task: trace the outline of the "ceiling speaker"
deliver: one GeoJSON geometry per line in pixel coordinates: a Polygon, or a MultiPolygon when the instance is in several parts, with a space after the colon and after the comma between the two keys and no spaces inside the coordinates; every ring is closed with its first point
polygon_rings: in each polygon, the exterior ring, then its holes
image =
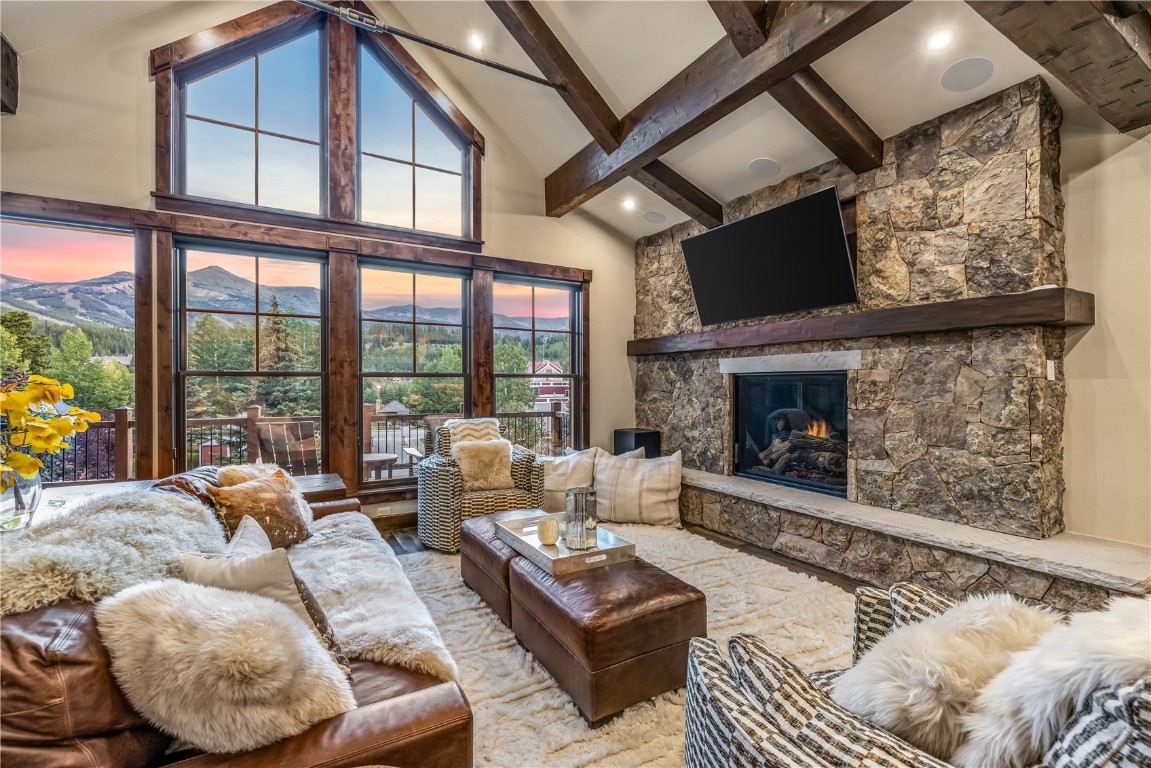
{"type": "Polygon", "coordinates": [[[994,72],[994,65],[992,61],[981,57],[974,57],[961,60],[953,64],[945,70],[941,77],[941,84],[945,89],[955,92],[963,92],[971,90],[987,82],[994,72]]]}

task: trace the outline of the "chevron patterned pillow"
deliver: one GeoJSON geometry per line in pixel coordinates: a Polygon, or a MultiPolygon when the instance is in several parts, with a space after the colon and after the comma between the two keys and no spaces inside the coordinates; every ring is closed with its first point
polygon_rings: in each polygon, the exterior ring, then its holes
{"type": "Polygon", "coordinates": [[[489,440],[497,440],[501,438],[498,419],[493,418],[478,418],[474,419],[451,419],[444,424],[449,430],[451,442],[454,444],[458,442],[489,440]]]}

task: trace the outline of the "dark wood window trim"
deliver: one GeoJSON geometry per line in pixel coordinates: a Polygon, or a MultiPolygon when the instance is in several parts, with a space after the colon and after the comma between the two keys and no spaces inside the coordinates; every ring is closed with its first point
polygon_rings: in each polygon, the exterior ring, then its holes
{"type": "MultiPolygon", "coordinates": [[[[287,0],[151,50],[150,69],[156,84],[155,154],[155,203],[158,210],[197,214],[351,235],[475,252],[481,251],[481,162],[485,149],[484,137],[394,37],[386,34],[359,32],[341,20],[287,0]],[[328,102],[326,174],[322,196],[326,198],[326,215],[314,216],[188,196],[179,193],[176,147],[180,138],[173,122],[180,113],[174,67],[200,67],[250,40],[281,28],[295,31],[311,24],[324,24],[324,41],[331,61],[326,81],[328,102]],[[419,101],[449,122],[468,145],[468,156],[462,166],[465,178],[464,204],[471,209],[461,237],[356,222],[356,200],[358,160],[356,134],[356,59],[358,39],[394,64],[423,96],[419,101]]],[[[359,11],[373,13],[361,3],[352,3],[359,11]]]]}
{"type": "MultiPolygon", "coordinates": [[[[361,257],[471,270],[472,352],[470,367],[472,416],[489,415],[494,411],[492,350],[479,340],[493,338],[491,285],[496,274],[512,278],[538,278],[578,283],[579,353],[573,353],[573,368],[580,365],[581,387],[580,419],[573,419],[573,445],[582,448],[588,444],[590,405],[589,350],[591,270],[499,258],[465,251],[365,237],[187,213],[151,211],[10,192],[0,193],[0,214],[135,229],[137,254],[137,365],[141,370],[150,359],[153,374],[137,377],[137,412],[143,415],[136,470],[140,479],[169,476],[174,470],[177,451],[176,435],[174,302],[175,298],[175,237],[200,237],[328,252],[328,387],[326,401],[331,450],[326,454],[329,470],[340,473],[352,495],[360,492],[358,438],[360,433],[358,268],[361,257]],[[150,413],[155,413],[154,423],[146,424],[150,413]],[[144,439],[149,429],[155,437],[144,439]]],[[[379,499],[410,498],[411,489],[392,489],[379,499]]]]}
{"type": "Polygon", "coordinates": [[[133,360],[135,385],[134,400],[136,479],[150,479],[155,477],[156,465],[162,464],[154,449],[155,422],[152,417],[157,398],[156,383],[153,374],[154,327],[153,322],[153,291],[156,275],[153,267],[156,250],[155,230],[144,226],[138,226],[129,210],[61,200],[59,205],[48,204],[45,198],[19,199],[26,197],[4,193],[0,205],[0,216],[16,222],[24,221],[69,227],[106,227],[121,230],[120,234],[132,237],[134,254],[134,314],[135,318],[133,360]]]}

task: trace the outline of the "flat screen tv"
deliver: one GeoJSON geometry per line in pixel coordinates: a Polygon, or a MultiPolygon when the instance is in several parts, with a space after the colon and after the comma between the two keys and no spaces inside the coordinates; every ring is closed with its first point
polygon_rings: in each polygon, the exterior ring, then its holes
{"type": "Polygon", "coordinates": [[[858,302],[854,270],[835,187],[830,187],[791,202],[681,241],[701,323],[707,325],[858,302]]]}

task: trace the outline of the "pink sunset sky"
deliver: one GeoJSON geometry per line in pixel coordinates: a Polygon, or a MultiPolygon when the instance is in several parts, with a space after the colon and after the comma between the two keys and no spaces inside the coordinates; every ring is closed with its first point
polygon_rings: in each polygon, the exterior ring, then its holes
{"type": "Polygon", "coordinates": [[[0,220],[0,274],[44,282],[72,282],[100,277],[121,271],[134,271],[134,242],[132,236],[106,232],[36,225],[0,220]]]}

